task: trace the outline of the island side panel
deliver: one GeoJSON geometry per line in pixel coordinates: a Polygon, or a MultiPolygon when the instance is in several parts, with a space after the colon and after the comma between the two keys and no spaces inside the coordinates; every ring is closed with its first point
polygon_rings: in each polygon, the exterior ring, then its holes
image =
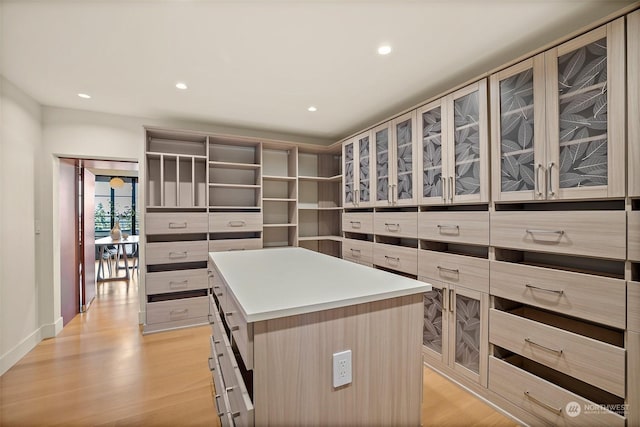
{"type": "Polygon", "coordinates": [[[423,374],[421,350],[422,341],[423,293],[408,296],[271,320],[256,322],[254,328],[254,387],[255,425],[268,426],[307,425],[420,425],[423,374]],[[351,349],[353,382],[337,389],[332,388],[332,354],[351,349]]]}

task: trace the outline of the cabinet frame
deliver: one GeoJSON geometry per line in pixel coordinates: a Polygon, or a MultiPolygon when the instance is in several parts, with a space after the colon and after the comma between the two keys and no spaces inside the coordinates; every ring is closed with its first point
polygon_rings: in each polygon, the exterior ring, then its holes
{"type": "Polygon", "coordinates": [[[391,186],[393,178],[393,166],[395,163],[395,159],[392,138],[392,132],[391,121],[388,121],[372,129],[371,132],[373,148],[375,156],[374,159],[373,174],[376,192],[372,201],[374,206],[379,207],[392,206],[392,190],[391,186]],[[377,160],[378,152],[377,139],[377,134],[385,130],[387,131],[387,150],[388,154],[387,165],[388,170],[387,185],[387,199],[378,199],[379,182],[378,181],[378,164],[377,160]]]}
{"type": "Polygon", "coordinates": [[[417,110],[417,140],[418,151],[416,160],[417,162],[417,169],[419,186],[418,201],[420,205],[424,205],[443,204],[447,203],[446,193],[447,194],[446,188],[448,172],[447,166],[448,152],[448,108],[444,98],[439,99],[426,105],[417,110]],[[422,118],[424,114],[433,110],[440,107],[441,119],[441,132],[440,136],[441,142],[441,179],[440,184],[442,196],[428,197],[424,196],[424,145],[423,135],[424,127],[422,118]]]}
{"type": "Polygon", "coordinates": [[[628,109],[627,113],[628,137],[628,195],[632,197],[640,197],[640,171],[637,169],[640,164],[640,122],[637,117],[640,117],[640,9],[627,16],[627,91],[628,109]]]}
{"type": "Polygon", "coordinates": [[[391,125],[391,139],[392,155],[389,156],[389,162],[392,158],[394,162],[390,165],[392,181],[391,184],[391,206],[412,206],[417,204],[418,197],[417,194],[418,186],[416,162],[416,153],[418,153],[416,117],[416,111],[414,110],[392,120],[391,125]],[[412,162],[411,173],[411,186],[412,184],[411,198],[399,199],[398,150],[397,129],[398,125],[406,122],[407,120],[411,120],[411,148],[412,152],[411,157],[412,162]]]}

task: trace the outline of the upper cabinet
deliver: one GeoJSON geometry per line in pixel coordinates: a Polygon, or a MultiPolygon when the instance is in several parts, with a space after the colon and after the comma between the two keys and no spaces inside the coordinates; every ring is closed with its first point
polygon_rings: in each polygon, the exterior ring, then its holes
{"type": "Polygon", "coordinates": [[[366,132],[344,143],[343,148],[344,173],[343,196],[344,207],[368,207],[372,206],[374,202],[375,182],[372,177],[372,172],[374,149],[371,136],[371,132],[366,132]]]}
{"type": "Polygon", "coordinates": [[[376,190],[374,194],[374,204],[377,206],[391,206],[391,181],[393,159],[391,155],[392,151],[391,146],[391,124],[388,122],[373,129],[372,132],[375,162],[374,178],[376,190]]]}
{"type": "Polygon", "coordinates": [[[497,201],[512,201],[623,197],[625,193],[625,99],[624,20],[619,19],[491,76],[492,144],[494,170],[493,175],[493,198],[497,201]]]}
{"type": "Polygon", "coordinates": [[[640,53],[640,10],[632,13],[627,16],[627,49],[628,71],[628,82],[627,86],[628,94],[628,133],[629,161],[628,165],[629,177],[629,196],[634,197],[640,197],[640,172],[639,168],[640,162],[640,53]]]}
{"type": "Polygon", "coordinates": [[[417,113],[418,131],[420,138],[418,161],[419,178],[419,204],[482,203],[488,201],[489,185],[487,93],[486,80],[481,80],[419,109],[417,113]]]}

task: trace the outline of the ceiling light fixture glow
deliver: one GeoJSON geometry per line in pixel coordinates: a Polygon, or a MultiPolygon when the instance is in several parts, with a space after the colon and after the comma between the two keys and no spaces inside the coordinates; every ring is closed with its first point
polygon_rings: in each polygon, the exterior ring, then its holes
{"type": "Polygon", "coordinates": [[[90,99],[91,97],[90,95],[83,93],[77,93],[78,97],[85,99],[90,99]]]}
{"type": "Polygon", "coordinates": [[[308,111],[313,112],[317,111],[317,107],[313,106],[309,106],[308,109],[308,111]]]}
{"type": "Polygon", "coordinates": [[[391,50],[391,46],[387,45],[383,45],[378,48],[378,54],[382,55],[386,55],[390,53],[392,49],[391,50]]]}
{"type": "Polygon", "coordinates": [[[179,82],[175,84],[176,88],[183,90],[186,90],[188,88],[186,84],[183,82],[179,82]]]}

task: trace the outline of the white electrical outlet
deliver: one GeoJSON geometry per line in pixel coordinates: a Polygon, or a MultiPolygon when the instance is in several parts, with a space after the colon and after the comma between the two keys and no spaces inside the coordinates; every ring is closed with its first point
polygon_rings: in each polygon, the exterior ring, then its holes
{"type": "Polygon", "coordinates": [[[333,354],[333,387],[336,388],[348,384],[352,382],[352,363],[351,350],[347,350],[333,354]]]}

